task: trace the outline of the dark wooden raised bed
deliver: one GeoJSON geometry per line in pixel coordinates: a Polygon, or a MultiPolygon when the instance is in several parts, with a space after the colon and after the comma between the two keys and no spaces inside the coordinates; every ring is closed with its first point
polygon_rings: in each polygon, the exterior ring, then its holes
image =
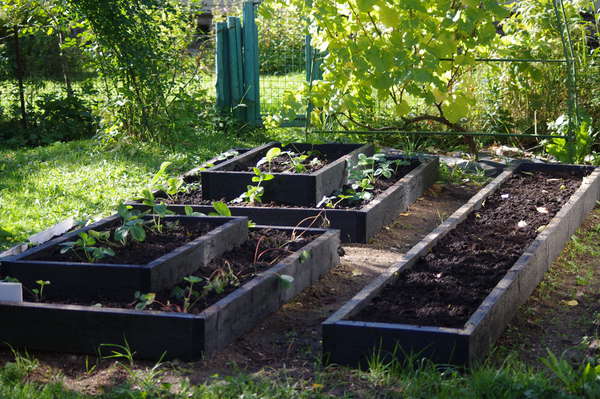
{"type": "MultiPolygon", "coordinates": [[[[254,326],[260,319],[273,312],[301,291],[319,279],[321,275],[338,263],[339,232],[332,230],[310,229],[318,236],[308,244],[226,296],[197,315],[181,313],[102,308],[74,305],[62,305],[25,302],[20,304],[0,303],[0,317],[2,324],[0,331],[0,342],[5,342],[15,347],[25,347],[31,349],[95,354],[101,344],[122,344],[126,342],[139,358],[158,359],[164,354],[166,359],[178,358],[185,360],[199,359],[202,355],[218,350],[254,326]],[[280,284],[279,275],[288,275],[295,278],[290,288],[280,284]],[[303,256],[307,251],[311,256],[303,256]]],[[[258,226],[254,229],[271,228],[271,226],[258,226]]],[[[289,231],[293,229],[276,227],[276,229],[289,231]]]]}
{"type": "Polygon", "coordinates": [[[44,291],[48,297],[68,295],[75,298],[96,297],[100,295],[130,299],[135,291],[147,292],[156,291],[173,284],[201,267],[206,265],[215,257],[243,242],[247,239],[247,219],[238,217],[231,218],[182,216],[166,216],[164,221],[177,220],[184,224],[201,221],[214,226],[213,230],[144,265],[97,263],[88,263],[33,260],[29,258],[63,242],[75,240],[78,234],[91,229],[100,230],[120,219],[115,215],[78,230],[69,233],[19,254],[1,259],[1,271],[3,275],[15,278],[28,287],[36,287],[36,280],[46,280],[52,282],[44,291]]]}
{"type": "MultiPolygon", "coordinates": [[[[307,226],[313,222],[313,218],[320,214],[321,218],[312,225],[319,228],[324,217],[330,222],[329,228],[339,229],[342,242],[352,242],[365,243],[384,226],[390,223],[436,181],[438,175],[439,161],[437,157],[429,157],[418,160],[422,163],[366,205],[360,209],[339,209],[276,207],[231,206],[230,210],[234,216],[245,216],[259,224],[283,226],[307,226]]],[[[212,206],[202,205],[190,205],[194,211],[206,214],[213,211],[212,206]]],[[[169,209],[178,214],[185,214],[185,205],[168,205],[169,209]]],[[[133,202],[128,204],[142,210],[147,210],[145,206],[133,202]]],[[[406,158],[413,161],[417,158],[406,158]]]]}
{"type": "Polygon", "coordinates": [[[376,352],[385,359],[400,358],[409,353],[416,353],[420,357],[427,357],[438,363],[448,363],[466,365],[482,360],[486,353],[500,335],[521,304],[526,300],[543,277],[545,272],[583,220],[586,214],[593,209],[600,194],[600,169],[569,165],[553,165],[525,163],[512,167],[501,174],[436,229],[410,250],[401,262],[393,266],[373,281],[323,323],[323,357],[325,362],[354,366],[366,366],[366,360],[376,352]],[[583,181],[580,187],[527,248],[461,328],[456,328],[390,323],[357,321],[358,314],[381,292],[389,285],[395,282],[399,274],[408,271],[444,237],[466,219],[469,214],[481,208],[483,202],[517,171],[545,171],[566,172],[575,170],[592,172],[583,181]]]}
{"type": "MultiPolygon", "coordinates": [[[[304,206],[314,206],[324,197],[341,188],[347,178],[347,161],[356,159],[360,152],[370,156],[375,151],[370,144],[311,144],[295,143],[282,147],[283,150],[303,151],[317,150],[331,157],[336,154],[338,158],[312,173],[273,173],[275,178],[263,183],[264,189],[263,200],[286,204],[304,206]]],[[[247,190],[247,185],[256,184],[251,181],[254,173],[246,171],[236,171],[236,169],[244,169],[257,163],[265,154],[267,150],[282,144],[273,142],[255,148],[229,160],[201,172],[201,177],[204,199],[231,201],[247,190]]]]}

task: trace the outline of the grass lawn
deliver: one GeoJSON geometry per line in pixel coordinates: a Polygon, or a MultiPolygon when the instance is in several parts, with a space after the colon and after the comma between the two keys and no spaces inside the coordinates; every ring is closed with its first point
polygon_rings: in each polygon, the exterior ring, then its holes
{"type": "Polygon", "coordinates": [[[45,229],[71,216],[83,219],[110,214],[121,200],[131,199],[141,190],[163,161],[173,161],[170,171],[174,174],[187,170],[216,154],[233,147],[250,146],[267,139],[257,136],[251,136],[242,139],[223,132],[207,132],[191,138],[170,148],[140,144],[103,149],[93,140],[86,140],[27,149],[0,149],[0,251],[25,240],[32,234],[45,229]]]}

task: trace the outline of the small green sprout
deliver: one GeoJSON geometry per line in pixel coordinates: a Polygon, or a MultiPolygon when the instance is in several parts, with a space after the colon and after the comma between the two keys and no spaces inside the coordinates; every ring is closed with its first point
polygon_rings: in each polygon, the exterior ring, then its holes
{"type": "Polygon", "coordinates": [[[51,285],[51,282],[46,280],[37,280],[36,283],[39,287],[40,288],[35,288],[31,290],[37,302],[42,302],[44,298],[44,287],[48,285],[51,285]]]}

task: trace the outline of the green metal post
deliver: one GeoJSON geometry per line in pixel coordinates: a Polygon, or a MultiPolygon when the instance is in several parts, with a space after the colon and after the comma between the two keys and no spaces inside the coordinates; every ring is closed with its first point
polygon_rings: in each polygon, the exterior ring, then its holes
{"type": "Polygon", "coordinates": [[[243,74],[243,65],[241,41],[241,26],[240,19],[236,17],[228,17],[227,20],[229,51],[229,60],[231,87],[231,92],[233,111],[234,116],[239,120],[245,121],[245,107],[242,103],[244,95],[243,74]]]}
{"type": "Polygon", "coordinates": [[[230,81],[229,77],[230,73],[229,70],[228,51],[229,53],[228,44],[227,22],[219,22],[215,24],[216,38],[216,108],[221,111],[229,110],[232,106],[230,81]]]}
{"type": "Polygon", "coordinates": [[[244,93],[245,91],[244,102],[246,105],[246,112],[247,122],[252,126],[258,126],[261,120],[260,115],[259,67],[258,31],[255,18],[255,7],[253,2],[244,2],[243,9],[243,41],[244,93]]]}

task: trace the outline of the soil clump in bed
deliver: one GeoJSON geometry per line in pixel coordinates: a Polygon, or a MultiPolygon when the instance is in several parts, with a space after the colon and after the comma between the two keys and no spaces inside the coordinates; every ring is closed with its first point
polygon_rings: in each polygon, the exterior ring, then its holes
{"type": "Polygon", "coordinates": [[[580,185],[582,176],[568,176],[537,172],[525,172],[514,175],[485,201],[481,209],[473,212],[452,231],[438,242],[430,253],[421,258],[411,269],[401,273],[395,283],[389,285],[351,320],[386,322],[460,328],[517,260],[525,249],[568,200],[580,185]]]}
{"type": "MultiPolygon", "coordinates": [[[[117,243],[110,244],[99,241],[96,246],[109,247],[115,251],[115,256],[107,256],[99,260],[98,263],[111,264],[125,264],[144,265],[205,234],[215,228],[215,225],[203,222],[189,225],[162,221],[163,229],[162,233],[150,228],[146,228],[146,237],[144,241],[140,242],[129,239],[125,247],[117,243]]],[[[73,262],[89,262],[81,250],[70,251],[60,254],[62,246],[54,246],[46,250],[25,258],[30,260],[73,262]]],[[[118,226],[117,222],[103,230],[110,230],[112,235],[112,231],[118,226]]],[[[72,239],[77,240],[78,236],[72,239]]]]}
{"type": "MultiPolygon", "coordinates": [[[[295,238],[292,232],[273,229],[264,229],[249,232],[249,239],[240,246],[235,248],[212,260],[208,266],[201,268],[192,275],[200,278],[191,288],[196,294],[188,292],[191,284],[187,281],[182,281],[177,286],[156,293],[155,299],[144,309],[173,312],[183,312],[184,298],[189,295],[193,304],[187,313],[196,314],[202,312],[205,308],[215,303],[255,277],[259,273],[268,269],[315,239],[317,234],[297,232],[295,238]]],[[[104,307],[134,309],[137,302],[116,302],[107,298],[95,298],[91,301],[79,301],[67,298],[52,299],[52,303],[75,304],[89,306],[100,303],[104,307]]]]}

